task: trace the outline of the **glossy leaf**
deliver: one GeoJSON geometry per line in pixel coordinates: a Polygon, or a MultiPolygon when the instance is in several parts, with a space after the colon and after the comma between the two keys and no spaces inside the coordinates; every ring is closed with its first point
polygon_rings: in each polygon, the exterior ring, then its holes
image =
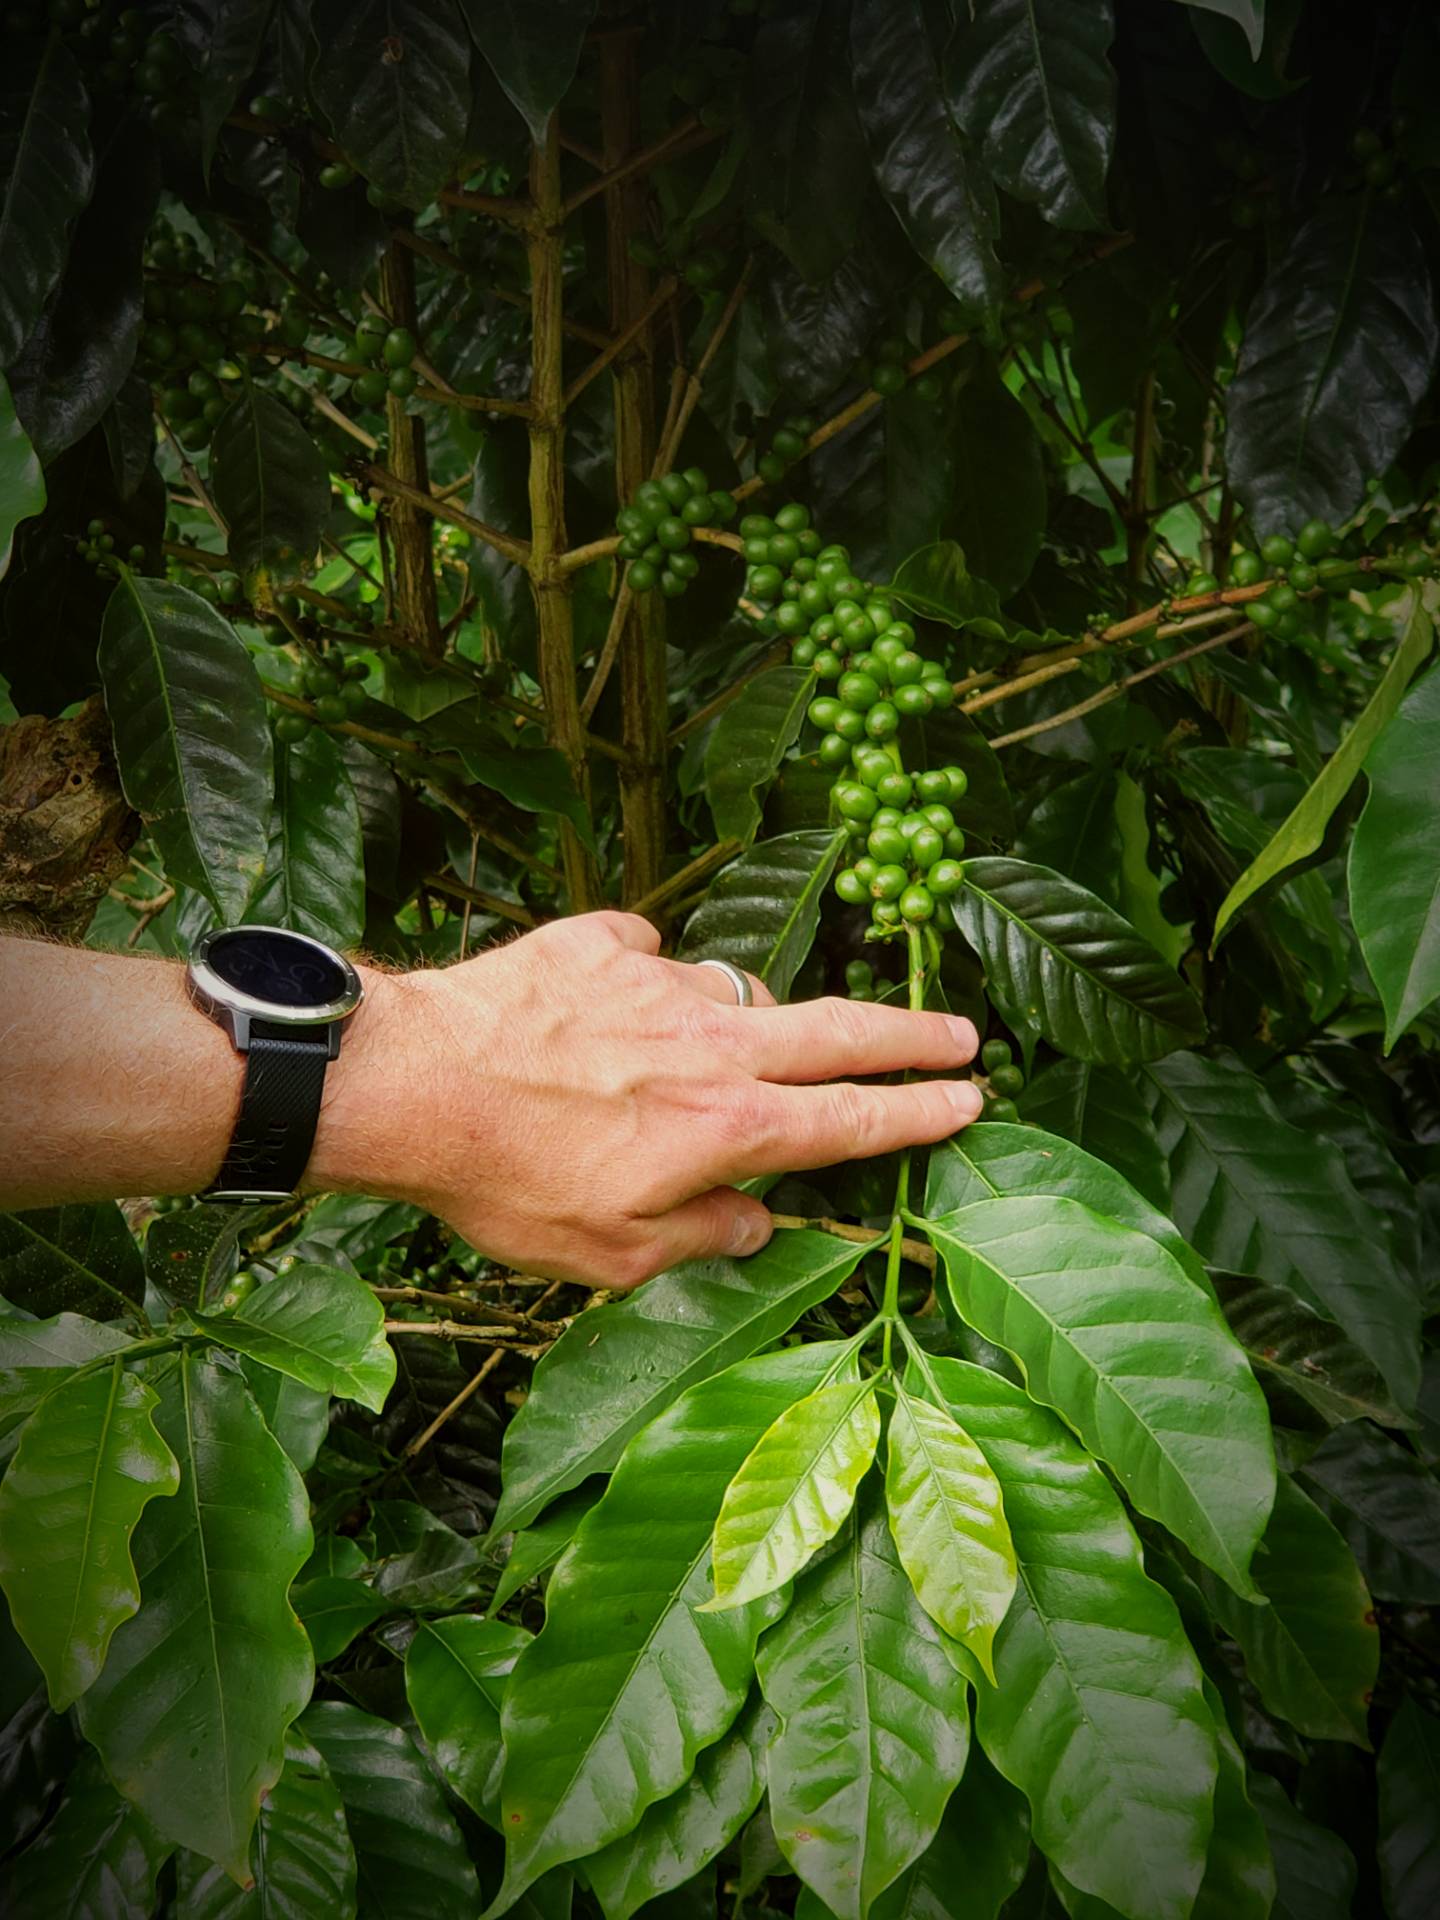
{"type": "Polygon", "coordinates": [[[139,1378],[125,1372],[119,1356],[110,1365],[61,1380],[28,1420],[15,1457],[0,1484],[0,1576],[16,1627],[47,1677],[52,1708],[62,1712],[84,1693],[103,1665],[112,1634],[139,1608],[140,1592],[131,1553],[131,1535],[149,1501],[178,1491],[180,1469],[151,1420],[157,1397],[139,1378]]]}
{"type": "Polygon", "coordinates": [[[89,200],[94,176],[87,92],[67,37],[56,30],[40,41],[28,37],[11,50],[0,92],[0,256],[6,263],[0,294],[0,367],[9,368],[36,324],[64,268],[72,223],[89,200]]]}
{"type": "Polygon", "coordinates": [[[72,1775],[58,1809],[33,1843],[7,1866],[7,1909],[17,1916],[42,1920],[149,1920],[155,1908],[157,1878],[170,1850],[146,1819],[114,1790],[94,1755],[84,1757],[72,1775]]]}
{"type": "Polygon", "coordinates": [[[784,1409],[814,1390],[845,1349],[834,1342],[790,1348],[740,1365],[693,1387],[630,1442],[602,1500],[586,1517],[549,1582],[545,1629],[516,1665],[504,1703],[503,1829],[508,1843],[506,1879],[494,1911],[499,1912],[550,1867],[600,1849],[630,1830],[646,1808],[683,1785],[700,1751],[730,1727],[747,1695],[757,1635],[779,1609],[766,1600],[718,1615],[695,1611],[710,1591],[710,1537],[726,1486],[762,1433],[784,1409]]]}
{"type": "Polygon", "coordinates": [[[1144,1574],[1139,1545],[1110,1482],[1061,1421],[993,1372],[953,1360],[929,1359],[920,1371],[930,1397],[944,1405],[979,1445],[1001,1483],[1020,1573],[1016,1599],[994,1643],[998,1687],[979,1689],[976,1734],[992,1762],[1030,1800],[1035,1843],[1073,1882],[1132,1920],[1185,1920],[1204,1871],[1217,1766],[1214,1726],[1202,1693],[1201,1673],[1170,1597],[1144,1574]]]}
{"type": "Polygon", "coordinates": [[[581,1520],[604,1491],[599,1475],[555,1501],[542,1517],[516,1533],[487,1609],[489,1616],[497,1615],[511,1597],[550,1568],[569,1544],[581,1520]]]}
{"type": "Polygon", "coordinates": [[[951,52],[951,93],[956,116],[977,145],[994,180],[1015,198],[1035,204],[1047,220],[1060,227],[1082,230],[1106,227],[1105,180],[1114,138],[1116,80],[1107,56],[1115,25],[1108,2],[1076,9],[1059,0],[980,0],[951,52]]]}
{"type": "Polygon", "coordinates": [[[942,1258],[957,1310],[976,1330],[1016,1356],[1033,1396],[1060,1412],[1117,1477],[1139,1511],[1161,1521],[1242,1595],[1253,1591],[1248,1568],[1274,1498],[1274,1464],[1268,1411],[1245,1362],[1218,1309],[1158,1243],[1069,1199],[1035,1197],[981,1201],[925,1225],[942,1258]]]}
{"type": "Polygon", "coordinates": [[[992,368],[978,371],[959,393],[955,426],[954,486],[942,529],[961,544],[971,569],[1005,601],[1025,583],[1040,549],[1046,522],[1046,481],[1041,443],[1029,416],[992,368]]]}
{"type": "Polygon", "coordinates": [[[550,114],[573,80],[586,34],[596,10],[596,0],[558,0],[541,13],[517,0],[461,0],[462,9],[470,24],[475,42],[508,96],[523,117],[533,140],[543,142],[550,114]]]}
{"type": "Polygon", "coordinates": [[[314,1675],[309,1644],[285,1596],[311,1548],[304,1484],[267,1431],[237,1372],[184,1349],[155,1376],[157,1429],[181,1465],[180,1495],[151,1504],[134,1536],[133,1551],[141,1586],[141,1610],[115,1632],[103,1671],[82,1699],[81,1722],[117,1787],[170,1839],[216,1861],[239,1879],[246,1878],[250,1837],[261,1801],[282,1771],[284,1731],[307,1699],[314,1675]]]}
{"type": "Polygon", "coordinates": [[[769,1754],[770,1807],[776,1838],[791,1866],[841,1920],[856,1920],[928,1845],[964,1766],[968,1744],[967,1686],[948,1656],[942,1634],[920,1607],[898,1560],[877,1490],[863,1498],[836,1550],[819,1561],[798,1583],[792,1608],[761,1644],[757,1665],[764,1695],[782,1722],[769,1754]]]}
{"type": "Polygon", "coordinates": [[[972,572],[965,551],[955,539],[933,541],[911,553],[899,566],[886,592],[911,610],[956,629],[967,629],[996,640],[1006,633],[999,616],[998,598],[992,585],[972,572]]]}
{"type": "Polygon", "coordinates": [[[0,1458],[13,1451],[16,1431],[70,1370],[130,1344],[128,1336],[116,1328],[72,1314],[61,1314],[42,1321],[0,1316],[0,1458]]]}
{"type": "Polygon", "coordinates": [[[177,1862],[179,1887],[174,1920],[311,1920],[322,1913],[326,1920],[354,1920],[356,1909],[356,1863],[341,1799],[318,1752],[293,1732],[287,1737],[283,1772],[262,1805],[251,1845],[250,1872],[254,1885],[242,1890],[220,1865],[206,1865],[183,1853],[177,1862]]]}
{"type": "Polygon", "coordinates": [[[1016,1582],[1015,1553],[1004,1515],[1002,1490],[982,1452],[946,1410],[914,1396],[897,1383],[894,1408],[887,1431],[886,1505],[898,1556],[924,1609],[945,1632],[971,1650],[993,1685],[993,1638],[1013,1599],[1016,1582]]]}
{"type": "Polygon", "coordinates": [[[1440,1902],[1440,1723],[1411,1697],[1403,1702],[1388,1729],[1378,1762],[1379,1826],[1378,1856],[1388,1920],[1424,1920],[1440,1902]]]}
{"type": "Polygon", "coordinates": [[[585,1876],[607,1920],[626,1920],[649,1901],[680,1889],[732,1841],[757,1807],[765,1787],[765,1751],[775,1732],[775,1716],[758,1696],[753,1696],[730,1731],[699,1755],[693,1775],[675,1794],[649,1807],[634,1830],[584,1862],[585,1876]]]}
{"type": "Polygon", "coordinates": [[[1116,812],[1119,787],[1115,769],[1107,762],[1083,772],[1048,791],[1028,815],[1013,850],[1018,858],[1054,869],[1115,907],[1120,908],[1122,843],[1116,812]]]}
{"type": "Polygon", "coordinates": [[[842,831],[812,829],[786,834],[754,845],[717,875],[705,900],[688,921],[678,951],[686,961],[720,956],[758,976],[782,1003],[813,942],[825,893],[846,838],[842,831]]]}
{"type": "Polygon", "coordinates": [[[1037,1074],[1018,1100],[1023,1120],[1054,1135],[1060,1135],[1115,1170],[1152,1205],[1164,1211],[1171,1203],[1169,1170],[1146,1103],[1139,1089],[1120,1071],[1075,1060],[1059,1060],[1037,1074]]]}
{"type": "Polygon", "coordinates": [[[291,1590],[290,1601],[307,1632],[317,1665],[323,1665],[337,1658],[357,1637],[390,1611],[389,1603],[359,1579],[323,1575],[296,1583],[291,1590]]]}
{"type": "Polygon", "coordinates": [[[205,894],[227,922],[239,920],[264,867],[273,783],[270,734],[263,693],[250,656],[227,621],[190,589],[125,571],[106,608],[98,658],[125,796],[146,821],[164,858],[168,877],[205,894]]]}
{"type": "Polygon", "coordinates": [[[1263,1378],[1270,1377],[1304,1400],[1331,1424],[1366,1418],[1391,1426],[1404,1426],[1409,1422],[1396,1406],[1375,1366],[1339,1327],[1310,1308],[1287,1287],[1271,1285],[1249,1276],[1215,1272],[1210,1276],[1226,1320],[1263,1378]]]}
{"type": "Polygon", "coordinates": [[[1232,19],[1244,34],[1252,61],[1259,61],[1265,28],[1266,0],[1185,0],[1185,4],[1232,19]]]}
{"type": "Polygon", "coordinates": [[[930,714],[918,728],[924,755],[909,754],[902,728],[902,746],[907,754],[907,765],[958,766],[967,774],[968,786],[965,794],[952,808],[956,822],[968,837],[1003,842],[1014,836],[1014,805],[1001,762],[975,721],[955,707],[930,714]]]}
{"type": "MultiPolygon", "coordinates": [[[[949,1801],[936,1834],[924,1853],[877,1899],[871,1909],[871,1920],[954,1920],[957,1889],[963,1888],[965,1920],[993,1920],[1021,1884],[1030,1852],[1029,1813],[1025,1799],[996,1772],[977,1743],[971,1746],[963,1775],[949,1801]]],[[[820,1911],[796,1906],[797,1920],[809,1911],[820,1911]]]]}
{"type": "Polygon", "coordinates": [[[1432,378],[1440,337],[1423,250],[1411,224],[1375,194],[1358,192],[1320,202],[1276,255],[1246,314],[1239,361],[1227,395],[1227,466],[1242,504],[1261,533],[1295,530],[1312,516],[1340,525],[1361,505],[1369,478],[1385,472],[1413,427],[1415,411],[1432,378]]]}
{"type": "Polygon", "coordinates": [[[856,99],[877,182],[917,254],[935,271],[958,303],[976,318],[995,310],[1002,296],[1000,271],[993,247],[999,220],[992,186],[966,147],[946,99],[920,0],[856,0],[851,10],[851,43],[856,99]]]}
{"type": "Polygon", "coordinates": [[[341,1701],[324,1701],[309,1706],[297,1730],[319,1750],[342,1802],[357,1866],[359,1911],[385,1915],[387,1920],[473,1920],[479,1904],[479,1886],[460,1831],[434,1777],[409,1735],[403,1730],[341,1701]]]}
{"type": "Polygon", "coordinates": [[[571,821],[587,846],[593,846],[595,832],[583,799],[576,789],[565,756],[549,747],[507,747],[462,753],[468,773],[476,783],[498,793],[525,812],[556,813],[571,821]]]}
{"type": "Polygon", "coordinates": [[[411,1710],[449,1788],[493,1826],[499,1826],[500,1778],[503,1755],[500,1727],[500,1710],[508,1677],[532,1635],[522,1627],[467,1614],[419,1621],[405,1656],[405,1687],[411,1710]]]}
{"type": "Polygon", "coordinates": [[[311,25],[326,53],[310,74],[316,101],[348,158],[381,192],[417,210],[433,199],[453,174],[464,143],[470,101],[469,40],[457,8],[445,0],[322,0],[315,7],[311,25]]]}
{"type": "Polygon", "coordinates": [[[196,1314],[191,1317],[212,1339],[316,1390],[356,1401],[378,1414],[395,1380],[395,1358],[384,1333],[384,1308],[372,1290],[357,1277],[335,1268],[298,1264],[253,1290],[233,1312],[223,1315],[196,1314]]]}
{"type": "Polygon", "coordinates": [[[726,1489],[715,1526],[712,1554],[715,1593],[700,1611],[725,1611],[761,1598],[785,1586],[803,1568],[815,1550],[833,1537],[851,1510],[860,1483],[872,1463],[881,1428],[874,1380],[840,1379],[787,1408],[762,1435],[726,1489]]]}
{"type": "Polygon", "coordinates": [[[1351,914],[1369,968],[1386,1010],[1385,1048],[1389,1051],[1422,1010],[1440,995],[1440,894],[1434,879],[1440,868],[1440,818],[1426,770],[1440,763],[1440,674],[1432,670],[1413,686],[1365,758],[1369,792],[1351,844],[1348,873],[1351,914]]]}
{"type": "Polygon", "coordinates": [[[211,449],[214,501],[228,527],[228,554],[233,566],[246,575],[263,568],[277,570],[283,580],[299,570],[315,554],[331,501],[327,464],[307,429],[276,396],[248,383],[232,402],[216,428],[211,449]]]}
{"type": "Polygon", "coordinates": [[[1258,1771],[1252,1777],[1252,1795],[1266,1827],[1272,1850],[1276,1877],[1276,1898],[1272,1911],[1274,1920],[1350,1920],[1357,1877],[1356,1861],[1341,1836],[1299,1814],[1280,1784],[1270,1775],[1258,1771]]]}
{"type": "Polygon", "coordinates": [[[1276,1877],[1269,1840],[1262,1820],[1252,1800],[1245,1757],[1228,1724],[1221,1695],[1208,1676],[1203,1689],[1216,1731],[1219,1764],[1214,1803],[1214,1824],[1205,1871],[1191,1920],[1268,1920],[1273,1905],[1276,1877]]]}
{"type": "Polygon", "coordinates": [[[1352,1553],[1333,1526],[1288,1476],[1281,1475],[1263,1552],[1256,1563],[1256,1582],[1269,1605],[1253,1606],[1239,1600],[1206,1572],[1200,1581],[1213,1614],[1242,1649],[1248,1674],[1266,1707],[1312,1739],[1349,1741],[1368,1750],[1367,1714],[1379,1662],[1380,1644],[1368,1593],[1352,1553]]]}
{"type": "Polygon", "coordinates": [[[1298,1470],[1302,1484],[1343,1535],[1359,1563],[1372,1593],[1381,1600],[1427,1605],[1440,1604],[1440,1483],[1412,1452],[1366,1423],[1355,1423],[1335,1430],[1298,1470]]]}
{"type": "Polygon", "coordinates": [[[208,173],[226,116],[235,108],[242,87],[256,66],[274,7],[274,0],[190,0],[181,19],[186,46],[198,68],[202,163],[208,173]]]}
{"type": "Polygon", "coordinates": [[[491,1525],[496,1534],[526,1527],[553,1498],[615,1464],[629,1440],[692,1386],[779,1339],[805,1310],[829,1296],[858,1265],[861,1248],[825,1234],[782,1230],[757,1254],[742,1263],[725,1259],[687,1264],[659,1276],[622,1301],[594,1308],[568,1329],[537,1366],[529,1395],[505,1431],[502,1498],[491,1525]]]}
{"type": "Polygon", "coordinates": [[[35,450],[16,416],[8,384],[0,373],[0,578],[4,577],[10,563],[15,529],[19,523],[42,512],[46,503],[45,482],[35,450]]]}
{"type": "Polygon", "coordinates": [[[705,761],[707,794],[719,838],[750,842],[761,820],[763,792],[801,730],[807,704],[817,683],[811,670],[781,665],[756,677],[722,713],[707,743],[705,761]]]}
{"type": "Polygon", "coordinates": [[[15,1306],[42,1318],[69,1312],[104,1321],[136,1313],[144,1294],[144,1269],[140,1252],[119,1207],[109,1201],[0,1214],[0,1294],[15,1306]]]}
{"type": "Polygon", "coordinates": [[[146,1226],[144,1248],[147,1283],[171,1303],[186,1306],[205,1306],[219,1300],[239,1266],[239,1239],[256,1225],[249,1207],[199,1203],[157,1216],[146,1226]]]}
{"type": "Polygon", "coordinates": [[[1353,1188],[1342,1154],[1320,1136],[1289,1126],[1260,1085],[1238,1062],[1186,1053],[1146,1069],[1157,1096],[1156,1125],[1171,1167],[1173,1212],[1179,1228],[1211,1266],[1285,1286],[1332,1317],[1379,1369],[1397,1403],[1405,1411],[1413,1407],[1419,1376],[1419,1308],[1413,1290],[1384,1254],[1384,1226],[1353,1188]]]}
{"type": "Polygon", "coordinates": [[[1258,893],[1321,848],[1332,815],[1351,788],[1375,742],[1399,708],[1409,682],[1430,651],[1434,628],[1430,613],[1416,591],[1401,639],[1380,681],[1364,709],[1298,803],[1261,852],[1239,876],[1217,911],[1212,939],[1212,953],[1236,914],[1258,893]]]}
{"type": "Polygon", "coordinates": [[[247,922],[281,926],[345,949],[359,944],[365,925],[365,870],[359,809],[340,750],[332,736],[315,727],[298,743],[277,744],[275,755],[275,791],[265,872],[247,911],[247,922]]]}
{"type": "Polygon", "coordinates": [[[1060,1050],[1077,1059],[1118,1066],[1155,1058],[1196,1040],[1204,1033],[1204,1017],[1192,991],[1112,908],[1053,871],[998,855],[966,861],[965,886],[954,902],[957,922],[985,966],[987,991],[1012,1027],[1036,1030],[1060,1050]]]}
{"type": "Polygon", "coordinates": [[[258,1361],[242,1357],[241,1367],[254,1401],[273,1437],[300,1472],[307,1472],[314,1464],[329,1425],[330,1394],[316,1391],[258,1361]]]}

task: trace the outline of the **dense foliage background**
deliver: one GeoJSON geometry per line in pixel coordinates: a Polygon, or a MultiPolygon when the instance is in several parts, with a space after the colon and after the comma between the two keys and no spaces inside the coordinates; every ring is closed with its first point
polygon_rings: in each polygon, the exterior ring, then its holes
{"type": "Polygon", "coordinates": [[[57,0],[6,9],[0,115],[0,915],[9,927],[175,956],[216,919],[280,922],[402,962],[446,962],[555,915],[613,902],[650,915],[682,953],[741,961],[781,995],[903,995],[969,1012],[987,1035],[991,1118],[923,1159],[799,1171],[767,1196],[784,1224],[764,1255],[666,1275],[620,1302],[496,1268],[412,1207],[333,1197],[256,1215],[165,1200],[0,1216],[1,1837],[11,1910],[30,1916],[471,1920],[493,1896],[516,1914],[955,1916],[1430,1916],[1440,1903],[1440,1367],[1433,1348],[1440,1199],[1440,674],[1433,668],[1440,32],[1424,0],[761,0],[622,6],[587,0],[57,0]],[[867,723],[823,707],[821,644],[863,615],[931,667],[884,737],[902,781],[946,768],[965,876],[867,937],[864,801],[835,788],[867,723]]]}

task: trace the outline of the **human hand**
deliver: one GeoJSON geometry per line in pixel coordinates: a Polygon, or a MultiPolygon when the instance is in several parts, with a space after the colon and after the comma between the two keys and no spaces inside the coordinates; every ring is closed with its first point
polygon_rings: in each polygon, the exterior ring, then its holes
{"type": "Polygon", "coordinates": [[[756,1175],[820,1166],[942,1139],[974,1119],[983,1104],[969,1080],[861,1087],[850,1076],[959,1068],[974,1056],[978,1038],[969,1020],[829,998],[780,1008],[757,982],[754,1007],[742,1010],[722,973],[659,957],[657,932],[638,916],[603,911],[558,922],[448,970],[367,978],[367,995],[332,1077],[307,1185],[388,1195],[424,1205],[493,1259],[559,1278],[626,1289],[684,1258],[754,1253],[772,1234],[768,1209],[732,1184],[756,1175]]]}

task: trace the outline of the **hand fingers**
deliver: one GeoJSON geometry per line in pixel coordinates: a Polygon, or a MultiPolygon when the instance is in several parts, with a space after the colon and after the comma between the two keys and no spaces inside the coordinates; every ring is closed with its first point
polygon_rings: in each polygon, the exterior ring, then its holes
{"type": "Polygon", "coordinates": [[[658,954],[661,942],[658,930],[642,916],[609,910],[600,910],[567,922],[571,928],[580,927],[609,935],[620,944],[638,952],[653,955],[658,954]]]}
{"type": "MultiPolygon", "coordinates": [[[[737,1004],[734,984],[716,968],[695,963],[669,962],[679,984],[721,1004],[733,1007],[737,1004]]],[[[745,972],[750,984],[754,1008],[775,1008],[775,998],[756,976],[745,972]]]]}
{"type": "Polygon", "coordinates": [[[969,1081],[936,1081],[893,1086],[864,1086],[841,1082],[819,1087],[776,1087],[765,1090],[773,1101],[763,1139],[741,1152],[731,1178],[745,1178],[758,1173],[818,1167],[872,1156],[943,1139],[976,1119],[984,1104],[980,1089],[969,1081]]]}
{"type": "Polygon", "coordinates": [[[759,1250],[770,1238],[774,1230],[771,1215],[763,1203],[732,1188],[720,1187],[695,1197],[649,1223],[653,1242],[645,1263],[650,1265],[650,1275],[686,1260],[722,1257],[740,1258],[759,1250]]]}
{"type": "Polygon", "coordinates": [[[781,1008],[757,1009],[736,1033],[738,1053],[759,1079],[796,1084],[866,1076],[908,1069],[942,1071],[968,1063],[978,1050],[978,1036],[970,1020],[937,1012],[924,1012],[828,997],[781,1008]]]}

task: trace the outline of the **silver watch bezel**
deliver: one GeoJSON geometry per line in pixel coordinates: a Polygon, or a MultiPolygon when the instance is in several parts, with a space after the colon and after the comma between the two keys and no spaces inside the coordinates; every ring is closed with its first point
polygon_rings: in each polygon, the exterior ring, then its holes
{"type": "Polygon", "coordinates": [[[214,928],[199,940],[187,963],[187,986],[192,1000],[212,1019],[225,1028],[238,1051],[248,1051],[251,1021],[286,1027],[338,1026],[349,1019],[365,999],[360,975],[350,961],[326,943],[290,929],[246,923],[238,926],[214,928]],[[218,939],[242,933],[277,935],[303,944],[339,967],[345,982],[344,992],[330,1001],[299,1008],[271,1003],[233,987],[212,968],[208,955],[218,939]]]}

